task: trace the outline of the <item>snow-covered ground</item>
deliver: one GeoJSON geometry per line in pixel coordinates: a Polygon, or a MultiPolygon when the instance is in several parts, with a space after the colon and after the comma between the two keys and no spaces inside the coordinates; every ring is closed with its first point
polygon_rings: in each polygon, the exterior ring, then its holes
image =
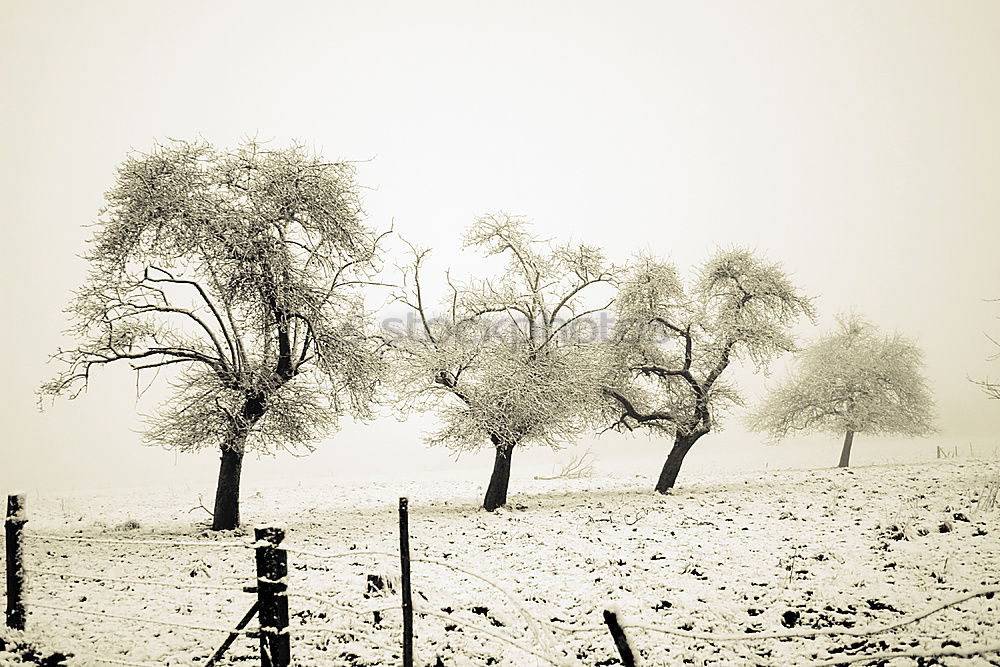
{"type": "MultiPolygon", "coordinates": [[[[1000,481],[1000,461],[950,460],[932,463],[833,469],[764,471],[682,477],[682,486],[666,497],[653,493],[648,477],[595,477],[577,480],[512,479],[510,506],[490,515],[478,508],[484,479],[362,484],[320,479],[245,488],[242,508],[245,523],[281,522],[288,530],[293,657],[301,665],[399,665],[400,612],[396,593],[367,594],[367,574],[398,575],[397,498],[410,497],[412,554],[468,569],[499,585],[514,598],[472,575],[421,561],[412,565],[416,607],[433,613],[415,618],[417,665],[432,665],[439,655],[445,665],[546,665],[542,655],[569,666],[619,664],[610,635],[600,629],[603,609],[616,607],[625,622],[699,633],[733,634],[889,624],[970,590],[1000,583],[1000,507],[982,501],[1000,481]],[[586,628],[571,634],[537,622],[533,633],[521,612],[556,626],[586,628]],[[376,625],[372,613],[351,614],[336,607],[387,608],[376,625]],[[388,552],[388,556],[323,557],[351,550],[388,552]],[[534,652],[519,651],[501,636],[534,652]]],[[[194,543],[185,545],[86,543],[29,539],[29,636],[49,646],[78,654],[71,664],[99,664],[96,655],[131,663],[202,665],[226,636],[218,631],[148,624],[143,618],[217,629],[232,628],[254,600],[240,588],[254,581],[253,551],[226,543],[250,542],[246,533],[207,534],[197,495],[187,489],[30,495],[28,533],[62,537],[194,543]],[[135,580],[224,590],[142,585],[135,580]],[[69,609],[116,615],[121,618],[83,615],[69,609]],[[119,580],[95,582],[76,575],[119,580]]],[[[862,652],[1000,643],[1000,598],[980,597],[890,632],[867,637],[836,636],[738,641],[692,639],[628,626],[629,640],[644,665],[809,665],[862,652]]],[[[254,641],[242,636],[222,664],[255,664],[254,641]]],[[[997,665],[994,655],[922,664],[997,665]]]]}

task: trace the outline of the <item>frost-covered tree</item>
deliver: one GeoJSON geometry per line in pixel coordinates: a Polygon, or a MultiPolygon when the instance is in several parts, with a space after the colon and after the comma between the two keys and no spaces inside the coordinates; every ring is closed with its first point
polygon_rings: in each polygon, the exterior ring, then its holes
{"type": "Polygon", "coordinates": [[[717,415],[741,401],[738,393],[722,379],[734,358],[744,358],[763,370],[774,357],[793,348],[790,328],[799,317],[814,314],[809,298],[801,295],[778,265],[767,263],[744,249],[720,251],[699,268],[693,282],[685,289],[673,264],[648,257],[640,257],[623,280],[616,307],[616,323],[610,342],[611,372],[607,375],[605,413],[614,428],[628,430],[646,428],[673,437],[673,443],[655,486],[663,494],[673,487],[685,457],[699,439],[717,427],[717,415]]]}
{"type": "Polygon", "coordinates": [[[439,309],[429,304],[423,271],[428,251],[414,248],[414,261],[404,269],[404,288],[398,299],[412,311],[415,331],[398,331],[391,339],[400,361],[396,384],[406,410],[436,410],[443,424],[428,440],[463,452],[489,446],[495,450],[494,467],[482,506],[490,512],[506,503],[513,452],[529,445],[558,446],[588,427],[598,405],[600,364],[596,362],[598,332],[591,318],[611,304],[595,305],[585,297],[613,280],[613,271],[598,249],[581,244],[549,245],[532,236],[525,221],[502,213],[479,218],[464,237],[464,245],[488,257],[499,256],[509,259],[505,271],[496,277],[459,283],[447,277],[447,295],[439,309]]]}
{"type": "Polygon", "coordinates": [[[375,338],[368,329],[361,290],[373,274],[379,237],[364,225],[352,165],[326,162],[297,146],[275,151],[249,141],[232,150],[218,150],[205,143],[170,142],[144,154],[130,154],[122,164],[87,254],[91,274],[69,308],[75,325],[70,332],[78,346],[56,352],[64,370],[39,390],[42,395],[76,397],[86,389],[95,368],[124,362],[151,382],[163,371],[174,391],[144,435],[148,443],[180,451],[220,448],[221,457],[212,528],[229,530],[239,525],[239,487],[244,453],[311,447],[334,427],[343,413],[365,418],[383,367],[375,338]]]}
{"type": "Polygon", "coordinates": [[[837,330],[821,338],[799,354],[796,367],[787,379],[771,390],[761,405],[750,417],[751,428],[767,433],[776,440],[798,431],[823,431],[846,434],[838,466],[848,467],[855,433],[921,436],[933,432],[934,406],[923,375],[922,353],[915,343],[900,334],[884,335],[874,326],[856,315],[840,317],[837,330]]]}

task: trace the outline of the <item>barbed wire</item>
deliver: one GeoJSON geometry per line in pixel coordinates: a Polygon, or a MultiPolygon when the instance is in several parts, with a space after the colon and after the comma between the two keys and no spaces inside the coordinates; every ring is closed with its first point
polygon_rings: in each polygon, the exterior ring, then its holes
{"type": "Polygon", "coordinates": [[[184,541],[164,540],[121,540],[109,538],[91,538],[82,536],[78,537],[57,536],[37,533],[23,533],[24,538],[34,539],[44,541],[50,541],[97,544],[114,544],[132,546],[173,546],[221,548],[254,548],[254,544],[249,542],[184,541]]]}
{"type": "MultiPolygon", "coordinates": [[[[443,561],[431,558],[411,557],[411,563],[420,563],[431,564],[458,572],[479,580],[502,593],[523,618],[528,628],[541,648],[551,654],[553,649],[548,640],[548,636],[543,635],[537,625],[538,619],[528,612],[514,594],[502,585],[480,573],[443,561]]],[[[373,550],[354,550],[343,552],[323,552],[282,545],[277,547],[291,554],[304,555],[327,559],[338,559],[361,555],[384,556],[398,559],[399,553],[373,550]]]]}
{"type": "Polygon", "coordinates": [[[92,616],[109,618],[117,620],[125,620],[143,624],[157,625],[202,631],[207,631],[234,634],[253,634],[259,632],[259,628],[243,629],[222,628],[214,626],[190,624],[164,620],[114,614],[71,607],[55,606],[32,601],[28,606],[29,611],[38,608],[56,611],[75,613],[92,616]]]}
{"type": "Polygon", "coordinates": [[[414,606],[414,613],[438,618],[445,620],[456,625],[460,625],[475,630],[480,633],[494,638],[515,648],[523,652],[544,660],[550,664],[562,667],[563,662],[555,659],[552,656],[541,653],[519,642],[478,624],[452,615],[429,610],[423,607],[418,607],[414,606]]]}
{"type": "Polygon", "coordinates": [[[550,637],[542,634],[537,624],[537,619],[525,609],[521,602],[512,592],[502,585],[479,573],[447,562],[429,558],[411,558],[411,562],[431,564],[458,572],[479,580],[501,592],[510,602],[525,620],[529,629],[540,647],[551,655],[555,653],[549,641],[550,637]]]}
{"type": "Polygon", "coordinates": [[[155,580],[131,579],[108,577],[99,577],[77,573],[31,568],[25,568],[26,573],[70,579],[76,579],[88,581],[116,583],[128,585],[137,585],[156,586],[187,590],[238,592],[243,592],[242,587],[238,589],[231,586],[219,586],[204,584],[182,584],[174,582],[155,580]]]}
{"type": "MultiPolygon", "coordinates": [[[[472,629],[506,643],[521,651],[540,657],[553,664],[560,664],[526,646],[476,623],[454,616],[429,610],[423,607],[414,607],[415,613],[438,618],[472,629]]],[[[301,598],[320,602],[336,609],[361,616],[376,612],[399,611],[401,606],[396,604],[362,610],[343,605],[326,596],[288,591],[287,594],[289,598],[301,598]]],[[[312,630],[319,631],[320,626],[307,626],[312,630]]]]}
{"type": "MultiPolygon", "coordinates": [[[[692,639],[723,642],[746,642],[770,639],[804,638],[841,635],[850,636],[867,636],[884,633],[919,621],[943,610],[975,598],[1000,593],[1000,587],[990,587],[970,592],[899,620],[890,624],[857,628],[838,627],[806,630],[756,633],[727,634],[695,632],[622,620],[622,627],[636,629],[692,639]]],[[[447,562],[429,558],[413,557],[410,562],[425,563],[447,568],[477,579],[502,592],[525,619],[529,628],[541,647],[551,652],[550,646],[536,629],[540,626],[567,633],[602,633],[608,630],[605,625],[590,625],[570,627],[551,622],[536,616],[525,609],[510,591],[498,583],[479,573],[447,562]]],[[[398,553],[370,550],[354,550],[342,552],[325,552],[282,546],[287,552],[327,559],[348,558],[354,556],[380,556],[396,558],[398,553]]],[[[453,621],[458,620],[448,616],[453,621]]]]}
{"type": "Polygon", "coordinates": [[[161,663],[128,661],[91,654],[84,654],[73,652],[71,657],[76,658],[85,659],[89,661],[108,664],[121,665],[132,667],[160,667],[161,663]]]}
{"type": "MultiPolygon", "coordinates": [[[[604,624],[570,626],[540,618],[527,610],[511,590],[483,574],[449,562],[427,557],[412,557],[411,562],[438,566],[471,577],[502,593],[523,619],[539,650],[472,621],[421,607],[413,609],[419,615],[441,619],[492,638],[553,665],[564,665],[563,656],[556,654],[551,643],[551,633],[541,633],[541,627],[564,633],[602,633],[608,630],[604,624]]],[[[621,627],[685,638],[714,642],[750,642],[769,639],[815,638],[821,636],[843,636],[864,637],[888,632],[921,621],[934,614],[979,597],[991,598],[1000,591],[1000,586],[991,586],[968,592],[887,624],[858,627],[838,627],[770,632],[730,634],[689,631],[621,619],[621,627]]],[[[275,547],[271,542],[218,542],[159,540],[123,540],[104,538],[72,537],[27,533],[24,537],[45,541],[136,546],[242,548],[275,547]]],[[[948,646],[939,650],[911,650],[839,657],[816,663],[811,663],[811,667],[830,667],[843,664],[908,657],[927,658],[951,656],[968,657],[1000,652],[1000,644],[966,648],[948,646]]],[[[114,583],[132,586],[158,586],[183,590],[244,592],[242,588],[204,584],[187,584],[174,581],[103,577],[86,574],[44,569],[26,569],[31,574],[87,581],[114,583]]],[[[236,629],[114,614],[98,611],[31,602],[28,607],[134,622],[193,630],[243,635],[260,633],[260,628],[236,629]]],[[[337,559],[374,556],[398,559],[399,553],[378,550],[318,551],[279,544],[278,549],[292,554],[325,559],[337,559]]],[[[361,609],[342,604],[330,596],[286,591],[286,596],[319,602],[332,608],[359,616],[399,609],[398,604],[361,609]]],[[[387,649],[378,638],[368,632],[326,625],[318,626],[304,625],[285,629],[285,632],[339,633],[364,638],[377,647],[387,649]]],[[[109,664],[148,666],[153,664],[104,659],[109,664]]]]}
{"type": "MultiPolygon", "coordinates": [[[[766,639],[809,638],[841,635],[861,637],[885,633],[922,620],[936,613],[978,597],[990,598],[1000,591],[1000,587],[988,587],[969,592],[905,617],[894,623],[877,626],[868,626],[857,628],[839,627],[797,631],[743,634],[723,634],[694,632],[630,622],[622,619],[621,627],[639,629],[692,639],[725,642],[748,642],[766,639]]],[[[459,618],[420,608],[416,612],[436,617],[465,626],[536,655],[533,651],[486,628],[459,618]]],[[[606,625],[593,625],[569,627],[532,616],[539,625],[566,633],[602,633],[607,631],[606,625]]],[[[973,649],[967,655],[975,655],[1000,651],[989,646],[973,649]]],[[[940,653],[928,653],[925,657],[953,655],[960,656],[965,652],[947,652],[940,653]]],[[[904,657],[903,653],[886,653],[877,655],[870,659],[886,658],[896,656],[904,657]]],[[[844,660],[832,660],[828,662],[817,663],[814,667],[842,664],[844,660]]],[[[918,657],[925,655],[917,652],[912,655],[918,657]]],[[[859,659],[848,662],[858,662],[863,660],[859,659]]]]}
{"type": "Polygon", "coordinates": [[[366,639],[370,643],[378,648],[389,651],[394,651],[399,650],[394,646],[390,647],[382,643],[382,640],[367,632],[343,627],[328,625],[301,625],[288,627],[289,633],[301,632],[310,633],[320,633],[349,635],[366,639]]]}
{"type": "Polygon", "coordinates": [[[399,610],[400,606],[396,604],[364,609],[360,609],[339,603],[330,596],[326,596],[292,591],[288,590],[285,595],[290,598],[298,598],[316,601],[329,606],[335,609],[360,616],[364,616],[376,612],[383,613],[388,611],[399,610]]]}
{"type": "Polygon", "coordinates": [[[862,637],[888,632],[919,621],[948,608],[978,597],[990,597],[1000,591],[1000,587],[989,587],[970,592],[933,606],[925,610],[903,618],[896,622],[880,626],[852,627],[836,627],[794,631],[787,631],[763,633],[721,634],[693,632],[631,622],[626,619],[620,621],[621,627],[639,629],[687,638],[721,642],[742,641],[751,641],[767,639],[808,638],[823,636],[841,635],[862,637]]]}
{"type": "MultiPolygon", "coordinates": [[[[370,550],[352,550],[340,552],[325,552],[293,547],[282,544],[275,548],[285,551],[290,554],[310,556],[325,559],[337,559],[348,558],[354,556],[386,556],[396,559],[400,554],[386,551],[370,550]]],[[[262,546],[273,546],[270,542],[265,542],[262,546]]]]}

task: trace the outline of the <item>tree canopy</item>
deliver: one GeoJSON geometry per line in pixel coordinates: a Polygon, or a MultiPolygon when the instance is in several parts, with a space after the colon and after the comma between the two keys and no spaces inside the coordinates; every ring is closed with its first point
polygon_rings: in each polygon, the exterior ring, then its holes
{"type": "Polygon", "coordinates": [[[464,246],[478,250],[486,257],[506,257],[506,270],[496,277],[461,283],[447,275],[447,292],[437,309],[429,302],[422,273],[428,252],[414,248],[414,262],[406,269],[404,289],[398,299],[415,313],[419,329],[393,341],[401,359],[397,382],[405,409],[438,410],[442,427],[429,440],[463,451],[488,446],[497,448],[497,462],[485,505],[489,510],[505,503],[511,453],[515,447],[536,444],[558,446],[587,427],[597,405],[601,367],[596,358],[597,334],[589,317],[607,307],[608,303],[587,305],[586,292],[613,280],[613,270],[598,249],[582,244],[549,245],[532,236],[525,220],[502,213],[482,217],[475,222],[464,237],[464,246]]]}
{"type": "MultiPolygon", "coordinates": [[[[153,419],[145,435],[147,442],[182,451],[220,446],[224,459],[252,449],[267,452],[299,446],[309,448],[346,413],[365,418],[384,367],[366,317],[361,286],[370,280],[376,268],[379,236],[365,226],[352,164],[326,162],[297,145],[277,151],[250,140],[232,150],[218,150],[206,143],[176,141],[128,156],[120,168],[87,253],[91,273],[70,307],[76,346],[56,352],[64,368],[41,388],[42,395],[75,397],[86,388],[96,368],[122,361],[151,380],[166,368],[174,393],[153,419]]],[[[238,517],[220,507],[217,493],[216,524],[232,524],[238,517]]]]}
{"type": "Polygon", "coordinates": [[[720,250],[700,267],[689,287],[685,288],[674,265],[648,256],[637,258],[623,281],[616,307],[616,323],[610,342],[610,371],[605,380],[605,413],[615,428],[627,430],[646,428],[672,435],[676,440],[656,486],[661,493],[672,487],[684,456],[697,440],[715,428],[717,414],[742,401],[737,391],[722,378],[733,359],[744,358],[763,368],[778,355],[795,347],[790,328],[800,316],[813,316],[811,300],[801,294],[778,265],[769,263],[745,249],[720,250]]]}
{"type": "Polygon", "coordinates": [[[839,325],[835,331],[820,338],[798,355],[795,368],[785,380],[772,389],[750,419],[750,426],[778,440],[795,431],[822,431],[842,433],[894,434],[918,436],[932,432],[934,416],[933,402],[923,375],[922,352],[914,342],[899,334],[884,335],[875,326],[855,314],[839,317],[839,325]]]}

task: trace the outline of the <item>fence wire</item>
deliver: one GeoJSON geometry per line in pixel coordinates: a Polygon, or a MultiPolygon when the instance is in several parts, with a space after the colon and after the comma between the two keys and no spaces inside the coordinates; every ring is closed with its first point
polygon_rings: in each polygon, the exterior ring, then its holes
{"type": "MultiPolygon", "coordinates": [[[[446,561],[424,557],[412,557],[411,562],[441,567],[476,580],[501,593],[522,618],[538,649],[472,621],[421,606],[413,610],[419,617],[440,619],[501,642],[523,653],[557,666],[565,664],[565,659],[555,651],[552,642],[553,634],[604,633],[608,628],[602,624],[579,625],[549,621],[532,614],[510,589],[484,574],[446,561]]],[[[814,638],[822,636],[840,636],[863,637],[886,633],[923,620],[937,613],[979,597],[991,598],[1000,591],[1000,585],[970,591],[888,624],[770,632],[729,634],[689,631],[621,619],[622,628],[711,642],[753,642],[773,639],[814,638]]],[[[1000,643],[968,647],[947,647],[929,650],[909,649],[838,657],[810,663],[808,667],[823,667],[901,658],[969,657],[1000,653],[1000,643]]],[[[25,538],[41,541],[136,546],[254,549],[263,546],[274,547],[271,543],[96,538],[25,533],[25,538]]],[[[130,616],[30,601],[29,609],[39,609],[197,631],[243,635],[259,634],[261,628],[226,628],[207,624],[130,616]]],[[[35,575],[132,586],[151,586],[187,590],[235,593],[245,592],[242,587],[182,583],[158,579],[132,579],[36,568],[25,571],[35,575]]],[[[279,549],[294,555],[324,559],[371,557],[399,558],[399,553],[375,550],[321,551],[280,544],[279,549]]],[[[342,612],[360,616],[397,610],[399,605],[357,608],[342,604],[330,596],[288,591],[286,596],[317,602],[342,612]]],[[[334,634],[352,636],[366,640],[378,648],[393,650],[370,632],[331,625],[302,625],[288,628],[283,632],[334,634]]],[[[155,663],[134,662],[94,656],[94,660],[110,664],[147,666],[155,663]]]]}
{"type": "Polygon", "coordinates": [[[767,639],[812,638],[820,636],[831,636],[838,635],[862,637],[885,633],[922,620],[936,613],[978,597],[991,597],[1000,591],[1000,586],[979,589],[938,604],[918,613],[903,618],[891,624],[849,628],[845,627],[836,627],[795,631],[786,631],[765,633],[721,634],[692,632],[630,622],[626,620],[621,622],[622,628],[632,628],[687,638],[719,642],[734,642],[767,639]]]}
{"type": "MultiPolygon", "coordinates": [[[[482,582],[502,593],[521,616],[538,644],[546,654],[545,659],[553,663],[554,649],[550,642],[550,637],[543,635],[539,628],[538,619],[527,611],[519,599],[509,589],[490,578],[482,574],[448,562],[431,558],[411,557],[411,563],[423,563],[445,568],[465,575],[482,582]]],[[[361,556],[378,556],[398,558],[400,554],[390,552],[374,550],[354,550],[343,552],[329,552],[317,551],[282,545],[278,547],[290,554],[310,556],[323,559],[340,559],[361,556]]]]}
{"type": "Polygon", "coordinates": [[[35,601],[30,601],[30,609],[37,608],[56,611],[73,613],[90,616],[108,618],[116,620],[125,620],[141,624],[165,626],[200,631],[236,634],[249,634],[259,632],[259,628],[243,629],[233,629],[214,626],[190,623],[182,623],[160,619],[121,615],[72,607],[45,604],[35,601]]]}
{"type": "Polygon", "coordinates": [[[46,541],[94,544],[110,544],[130,546],[159,546],[213,548],[235,548],[251,549],[255,546],[249,542],[186,541],[162,540],[143,540],[137,539],[127,540],[108,538],[91,538],[83,536],[59,536],[35,533],[24,533],[23,538],[46,541]]]}
{"type": "Polygon", "coordinates": [[[235,588],[231,586],[220,586],[205,584],[188,584],[159,580],[135,579],[108,577],[101,577],[77,573],[43,569],[26,568],[25,572],[31,574],[86,581],[113,583],[132,586],[146,586],[163,587],[184,590],[209,591],[219,591],[237,593],[243,593],[243,587],[235,588]]]}
{"type": "Polygon", "coordinates": [[[123,665],[133,667],[160,667],[160,663],[128,661],[120,659],[110,658],[93,654],[84,654],[73,652],[73,657],[87,660],[92,662],[99,663],[117,665],[123,665]]]}

